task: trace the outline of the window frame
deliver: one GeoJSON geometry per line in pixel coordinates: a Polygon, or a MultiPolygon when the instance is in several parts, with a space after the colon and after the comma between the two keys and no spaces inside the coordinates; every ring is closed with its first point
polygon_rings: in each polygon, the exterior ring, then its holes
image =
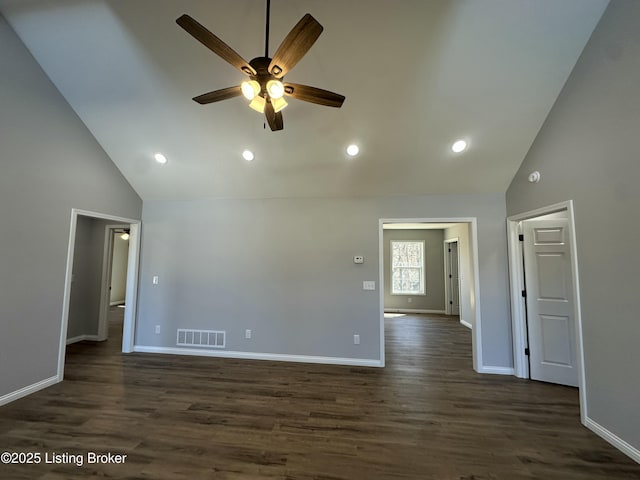
{"type": "Polygon", "coordinates": [[[426,244],[425,240],[403,240],[399,239],[397,240],[390,240],[389,250],[390,262],[389,266],[390,282],[389,289],[390,295],[397,296],[427,296],[426,281],[426,244]],[[421,267],[394,267],[394,243],[416,243],[421,245],[421,267]],[[420,280],[421,292],[394,292],[394,272],[395,268],[412,268],[410,269],[420,268],[420,280]]]}

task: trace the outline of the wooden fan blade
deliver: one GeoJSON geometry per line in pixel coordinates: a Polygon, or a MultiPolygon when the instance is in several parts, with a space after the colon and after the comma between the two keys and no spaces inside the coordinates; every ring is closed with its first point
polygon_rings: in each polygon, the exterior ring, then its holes
{"type": "Polygon", "coordinates": [[[315,42],[322,32],[323,28],[310,14],[306,14],[294,27],[285,38],[277,50],[268,68],[269,72],[278,78],[283,77],[288,71],[292,69],[307,52],[315,42]]]}
{"type": "Polygon", "coordinates": [[[237,69],[248,75],[256,75],[255,69],[236,52],[223,41],[191,17],[185,14],[176,20],[176,23],[201,43],[237,69]]]}
{"type": "Polygon", "coordinates": [[[344,96],[333,92],[305,85],[289,83],[285,83],[285,94],[297,99],[308,102],[326,106],[340,108],[345,100],[344,96]]]}
{"type": "Polygon", "coordinates": [[[242,95],[241,86],[235,86],[222,89],[203,94],[193,98],[193,100],[202,105],[216,102],[242,95]]]}
{"type": "Polygon", "coordinates": [[[272,131],[283,130],[284,125],[283,124],[283,117],[281,112],[275,112],[273,106],[270,102],[267,102],[265,106],[265,116],[270,127],[272,131]]]}

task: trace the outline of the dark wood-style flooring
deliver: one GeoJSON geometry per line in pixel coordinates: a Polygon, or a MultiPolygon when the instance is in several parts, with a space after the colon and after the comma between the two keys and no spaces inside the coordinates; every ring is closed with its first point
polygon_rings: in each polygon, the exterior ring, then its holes
{"type": "Polygon", "coordinates": [[[119,349],[122,309],[112,309],[112,340],[100,344],[82,343],[68,347],[66,381],[0,408],[0,451],[86,455],[88,451],[128,455],[124,464],[78,466],[74,464],[0,465],[0,479],[56,480],[82,478],[182,480],[205,479],[238,480],[392,480],[396,479],[455,480],[537,479],[586,480],[640,479],[640,466],[580,425],[577,389],[498,376],[478,375],[472,371],[470,331],[450,318],[434,316],[409,316],[386,320],[387,365],[385,369],[141,354],[121,355],[119,349]]]}

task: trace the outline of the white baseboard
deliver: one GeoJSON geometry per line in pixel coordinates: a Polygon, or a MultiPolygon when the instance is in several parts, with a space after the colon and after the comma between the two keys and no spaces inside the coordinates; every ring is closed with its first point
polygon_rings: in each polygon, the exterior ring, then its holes
{"type": "Polygon", "coordinates": [[[593,420],[588,417],[586,417],[584,425],[588,428],[616,448],[628,456],[636,462],[640,464],[640,450],[634,447],[593,420]]]}
{"type": "Polygon", "coordinates": [[[389,309],[385,308],[384,311],[386,313],[403,313],[407,314],[412,313],[435,314],[446,314],[446,310],[440,310],[418,309],[389,309]]]}
{"type": "Polygon", "coordinates": [[[351,358],[316,356],[263,353],[246,352],[219,350],[214,351],[210,350],[169,347],[162,347],[135,345],[133,350],[134,352],[167,354],[216,357],[259,360],[328,364],[370,367],[382,367],[384,366],[381,360],[351,358]]]}
{"type": "Polygon", "coordinates": [[[464,326],[470,329],[472,329],[473,328],[471,324],[468,322],[462,319],[460,319],[460,323],[464,326]]]}
{"type": "Polygon", "coordinates": [[[59,382],[59,379],[57,375],[49,378],[25,387],[0,397],[0,406],[4,405],[36,392],[43,389],[53,385],[59,382]]]}
{"type": "Polygon", "coordinates": [[[67,339],[66,344],[68,345],[82,341],[101,341],[100,337],[97,335],[81,335],[75,337],[69,338],[67,339]]]}
{"type": "Polygon", "coordinates": [[[479,373],[485,374],[508,375],[515,375],[515,371],[513,367],[488,366],[482,366],[476,371],[479,373]]]}
{"type": "Polygon", "coordinates": [[[123,305],[125,304],[125,300],[120,300],[118,301],[114,301],[109,304],[111,306],[123,305]]]}

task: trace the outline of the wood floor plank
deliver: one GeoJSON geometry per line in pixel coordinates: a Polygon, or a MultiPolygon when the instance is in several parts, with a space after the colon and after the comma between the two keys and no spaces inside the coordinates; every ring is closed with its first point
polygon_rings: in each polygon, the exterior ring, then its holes
{"type": "Polygon", "coordinates": [[[84,342],[69,346],[64,382],[0,408],[0,451],[85,454],[90,451],[128,455],[125,464],[66,465],[62,464],[0,465],[0,479],[63,480],[96,476],[113,479],[324,480],[533,480],[583,480],[640,479],[640,466],[580,425],[578,394],[576,389],[507,377],[475,374],[472,369],[470,331],[449,317],[417,315],[386,320],[386,369],[326,365],[119,353],[123,309],[111,310],[110,341],[101,343],[84,342]]]}

